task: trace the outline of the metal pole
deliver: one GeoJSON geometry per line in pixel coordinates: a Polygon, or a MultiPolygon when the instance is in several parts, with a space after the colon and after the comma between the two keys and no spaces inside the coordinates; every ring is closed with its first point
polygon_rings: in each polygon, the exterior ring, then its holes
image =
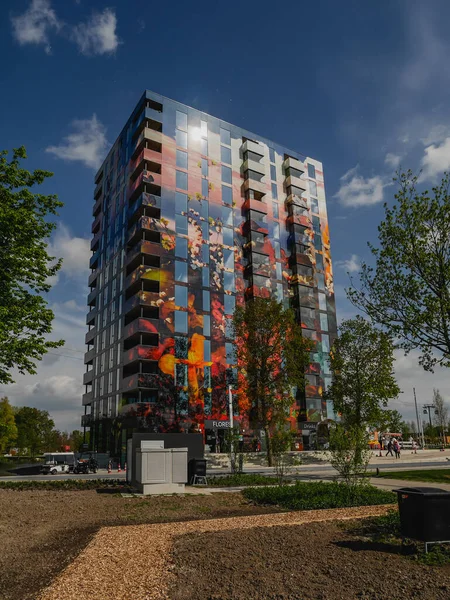
{"type": "Polygon", "coordinates": [[[228,387],[228,397],[229,411],[230,433],[230,464],[232,473],[236,472],[235,471],[235,466],[233,457],[234,453],[233,434],[234,436],[233,427],[234,423],[233,422],[233,406],[232,395],[231,384],[228,387]]]}
{"type": "MultiPolygon", "coordinates": [[[[415,404],[416,417],[417,425],[418,436],[420,436],[420,426],[418,409],[416,395],[415,387],[413,387],[414,400],[415,404]]],[[[423,443],[423,440],[422,441],[423,443]]]]}

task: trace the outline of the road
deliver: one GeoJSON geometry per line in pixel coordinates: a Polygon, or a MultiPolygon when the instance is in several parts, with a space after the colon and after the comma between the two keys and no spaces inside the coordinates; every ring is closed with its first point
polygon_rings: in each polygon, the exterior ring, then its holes
{"type": "MultiPolygon", "coordinates": [[[[428,460],[423,458],[417,459],[409,459],[403,458],[398,461],[381,462],[381,460],[370,464],[370,470],[378,468],[384,472],[399,470],[438,468],[450,468],[450,463],[441,457],[432,457],[428,460]]],[[[41,481],[56,480],[85,479],[120,479],[125,481],[127,475],[123,471],[119,474],[116,470],[110,474],[105,470],[100,469],[97,474],[90,474],[86,475],[80,474],[34,475],[0,477],[0,481],[41,481]]],[[[336,476],[336,471],[327,463],[322,464],[316,464],[302,465],[296,468],[294,473],[289,476],[301,479],[327,479],[336,476]]],[[[257,466],[244,465],[244,472],[249,473],[254,473],[269,474],[274,472],[273,468],[257,466]]],[[[225,468],[217,468],[206,471],[208,476],[228,474],[230,469],[225,468]]]]}

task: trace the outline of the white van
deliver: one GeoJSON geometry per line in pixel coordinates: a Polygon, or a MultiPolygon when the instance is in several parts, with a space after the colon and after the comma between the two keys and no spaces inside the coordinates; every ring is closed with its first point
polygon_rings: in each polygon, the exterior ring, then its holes
{"type": "Polygon", "coordinates": [[[58,452],[54,452],[52,453],[45,453],[43,454],[45,462],[41,469],[41,474],[47,474],[68,473],[72,470],[75,462],[75,456],[73,452],[64,452],[66,453],[58,452]]]}

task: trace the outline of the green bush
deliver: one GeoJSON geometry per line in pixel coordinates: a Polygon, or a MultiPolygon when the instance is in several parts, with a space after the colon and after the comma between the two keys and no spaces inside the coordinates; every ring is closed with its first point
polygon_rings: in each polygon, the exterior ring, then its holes
{"type": "Polygon", "coordinates": [[[277,485],[277,478],[273,476],[267,476],[259,474],[243,473],[236,473],[236,474],[221,476],[208,477],[208,485],[212,487],[229,487],[246,486],[277,485]]]}
{"type": "Polygon", "coordinates": [[[243,490],[244,497],[258,504],[267,505],[277,505],[287,509],[302,510],[337,508],[395,503],[397,498],[393,492],[381,490],[369,485],[362,485],[355,487],[336,482],[298,482],[292,486],[249,488],[243,490]]]}
{"type": "Polygon", "coordinates": [[[119,479],[89,479],[85,480],[77,479],[62,480],[48,480],[44,481],[40,480],[0,481],[0,489],[10,489],[23,491],[28,490],[85,490],[103,488],[116,488],[120,492],[120,488],[126,486],[124,481],[119,479]]]}

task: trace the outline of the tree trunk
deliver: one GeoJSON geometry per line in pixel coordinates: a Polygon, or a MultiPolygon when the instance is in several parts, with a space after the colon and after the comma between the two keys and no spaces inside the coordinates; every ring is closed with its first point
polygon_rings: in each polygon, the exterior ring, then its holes
{"type": "Polygon", "coordinates": [[[272,441],[270,437],[269,425],[264,425],[264,430],[266,438],[267,458],[268,466],[270,467],[274,466],[273,465],[272,441]]]}

